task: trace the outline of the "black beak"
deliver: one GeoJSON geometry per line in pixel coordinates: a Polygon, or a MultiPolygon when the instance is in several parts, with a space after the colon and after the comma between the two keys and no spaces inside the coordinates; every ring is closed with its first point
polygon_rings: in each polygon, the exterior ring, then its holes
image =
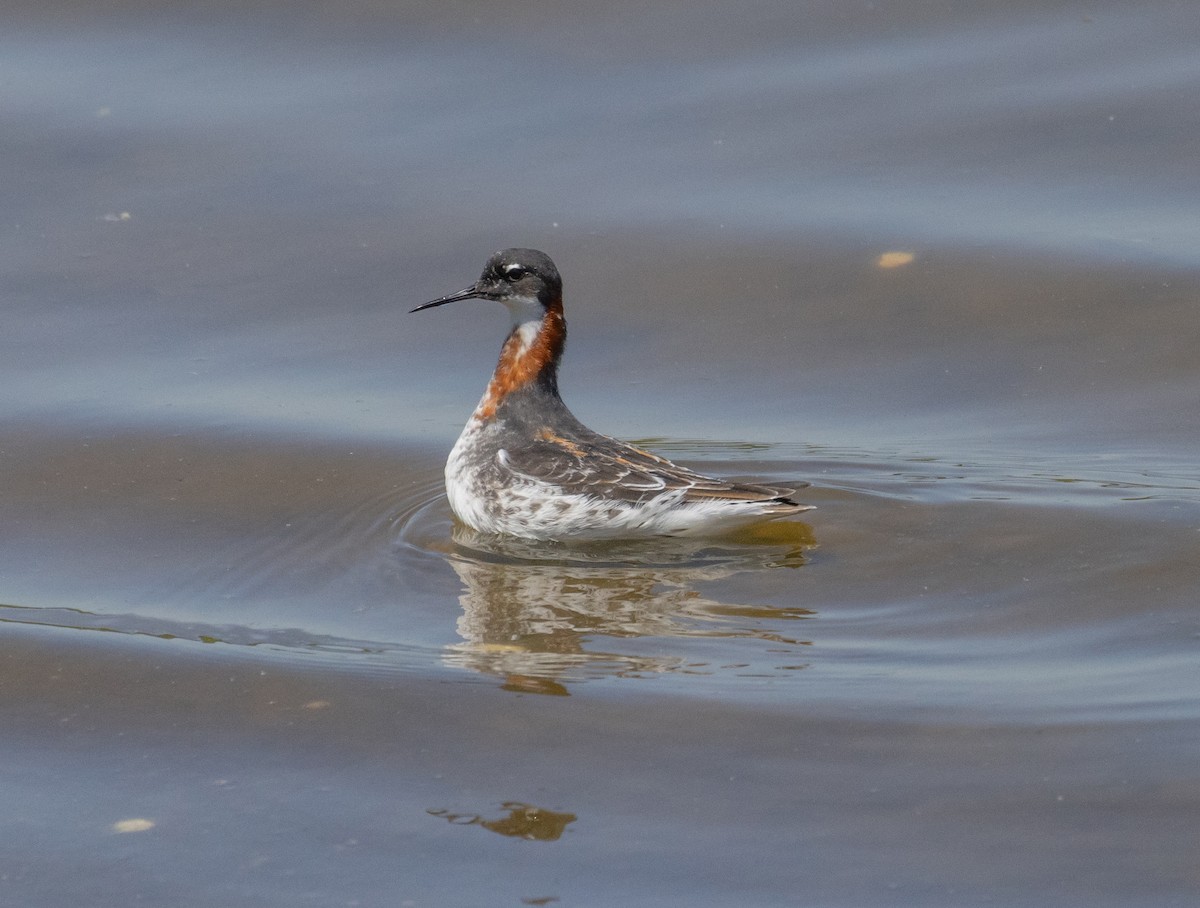
{"type": "Polygon", "coordinates": [[[483,297],[483,293],[478,289],[478,285],[476,284],[456,293],[439,298],[421,305],[410,311],[410,314],[454,302],[469,299],[483,297]]]}

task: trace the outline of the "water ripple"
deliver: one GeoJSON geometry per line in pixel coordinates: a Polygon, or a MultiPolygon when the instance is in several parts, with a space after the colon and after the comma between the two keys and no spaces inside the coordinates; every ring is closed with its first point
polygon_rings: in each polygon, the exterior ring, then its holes
{"type": "Polygon", "coordinates": [[[802,568],[816,544],[811,525],[795,521],[768,523],[717,539],[657,539],[577,544],[534,542],[480,534],[453,521],[443,495],[417,495],[403,505],[394,523],[398,554],[409,559],[435,556],[449,565],[458,577],[461,613],[454,624],[461,641],[446,648],[442,660],[448,665],[503,678],[506,686],[528,691],[562,694],[564,682],[611,677],[646,677],[667,673],[700,674],[727,672],[776,676],[802,666],[808,641],[796,635],[790,624],[815,614],[802,606],[745,605],[723,601],[702,590],[743,573],[802,568]],[[754,639],[764,644],[748,662],[705,658],[701,640],[754,639]]]}

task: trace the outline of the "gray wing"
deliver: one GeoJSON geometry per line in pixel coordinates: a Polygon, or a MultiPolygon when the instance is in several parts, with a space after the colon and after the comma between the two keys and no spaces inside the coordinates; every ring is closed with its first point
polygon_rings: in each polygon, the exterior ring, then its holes
{"type": "Polygon", "coordinates": [[[777,504],[781,512],[806,509],[788,497],[804,482],[788,488],[755,484],[735,483],[702,475],[648,452],[606,436],[592,433],[587,436],[569,437],[543,429],[533,442],[516,449],[503,449],[497,454],[500,466],[520,476],[559,487],[568,494],[583,494],[601,499],[636,503],[670,491],[682,491],[682,501],[725,500],[732,502],[760,502],[767,505],[777,504]]]}

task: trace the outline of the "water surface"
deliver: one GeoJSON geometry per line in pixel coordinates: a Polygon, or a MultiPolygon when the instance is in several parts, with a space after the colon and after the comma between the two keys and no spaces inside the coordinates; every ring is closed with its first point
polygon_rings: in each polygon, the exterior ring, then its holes
{"type": "Polygon", "coordinates": [[[541,7],[141,5],[15,7],[0,42],[4,355],[0,362],[0,598],[4,901],[27,906],[108,905],[1191,905],[1199,888],[1200,720],[1199,246],[1195,169],[1200,23],[1186,4],[792,4],[541,7]],[[561,387],[583,421],[705,471],[772,482],[806,479],[807,518],[720,539],[565,547],[483,539],[454,523],[441,490],[441,462],[485,383],[505,327],[504,312],[467,303],[408,318],[406,309],[472,281],[490,251],[510,244],[545,248],[564,272],[571,337],[561,387]]]}

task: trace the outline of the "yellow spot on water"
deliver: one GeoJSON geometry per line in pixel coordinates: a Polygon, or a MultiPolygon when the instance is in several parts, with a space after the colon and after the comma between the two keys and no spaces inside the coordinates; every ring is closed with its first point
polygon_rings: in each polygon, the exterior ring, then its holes
{"type": "Polygon", "coordinates": [[[130,833],[147,831],[155,827],[156,823],[152,820],[145,818],[131,818],[118,821],[113,824],[111,828],[114,833],[130,833]]]}
{"type": "Polygon", "coordinates": [[[876,262],[877,267],[883,269],[891,269],[901,267],[908,265],[914,261],[915,256],[912,252],[898,251],[889,251],[880,255],[876,262]]]}
{"type": "Polygon", "coordinates": [[[794,520],[762,522],[739,528],[731,537],[737,541],[748,544],[769,545],[786,545],[804,547],[815,546],[816,541],[813,529],[809,524],[794,520]]]}

